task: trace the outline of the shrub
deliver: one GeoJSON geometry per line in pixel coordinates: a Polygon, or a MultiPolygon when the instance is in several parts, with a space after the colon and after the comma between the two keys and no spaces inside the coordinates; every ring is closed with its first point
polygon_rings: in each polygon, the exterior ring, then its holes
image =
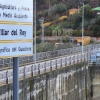
{"type": "Polygon", "coordinates": [[[43,16],[43,12],[41,11],[37,13],[37,17],[39,18],[43,16]]]}
{"type": "Polygon", "coordinates": [[[50,29],[45,29],[44,31],[44,35],[47,36],[52,36],[52,30],[50,29]]]}
{"type": "Polygon", "coordinates": [[[39,30],[36,32],[36,36],[40,36],[41,34],[41,30],[39,30]]]}
{"type": "Polygon", "coordinates": [[[64,49],[73,47],[73,44],[71,42],[62,44],[56,46],[55,49],[56,50],[64,49]]]}
{"type": "Polygon", "coordinates": [[[64,39],[63,37],[63,43],[66,43],[70,41],[70,38],[67,36],[66,35],[64,39]]]}
{"type": "Polygon", "coordinates": [[[52,51],[54,48],[54,44],[46,42],[38,44],[36,48],[37,50],[37,52],[43,52],[52,51]]]}
{"type": "Polygon", "coordinates": [[[39,37],[36,38],[36,42],[37,44],[41,43],[41,38],[39,37]]]}
{"type": "Polygon", "coordinates": [[[82,36],[82,30],[73,30],[73,36],[82,36]]]}

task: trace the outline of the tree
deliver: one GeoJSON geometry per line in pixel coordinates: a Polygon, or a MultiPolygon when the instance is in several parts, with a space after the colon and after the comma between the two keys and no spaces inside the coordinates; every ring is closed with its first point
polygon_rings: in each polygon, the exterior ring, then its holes
{"type": "Polygon", "coordinates": [[[51,17],[56,16],[54,15],[58,13],[59,14],[60,14],[66,11],[67,9],[65,4],[61,3],[57,4],[53,5],[55,6],[50,7],[48,11],[48,15],[51,17]]]}
{"type": "Polygon", "coordinates": [[[84,20],[84,28],[87,29],[90,24],[90,21],[86,20],[84,20]]]}
{"type": "Polygon", "coordinates": [[[65,4],[61,3],[60,2],[57,6],[57,13],[60,14],[66,11],[67,9],[65,4]]]}
{"type": "MultiPolygon", "coordinates": [[[[84,6],[84,17],[87,18],[91,18],[92,14],[92,10],[89,4],[85,5],[84,6]]],[[[80,14],[82,15],[83,7],[83,5],[80,9],[80,14]]],[[[82,17],[83,16],[81,16],[81,17],[82,17]]]]}
{"type": "Polygon", "coordinates": [[[73,1],[72,0],[68,0],[67,3],[67,8],[70,9],[73,7],[73,1]]]}
{"type": "Polygon", "coordinates": [[[74,14],[69,18],[70,22],[72,28],[76,29],[79,25],[81,21],[81,18],[79,14],[77,13],[74,14]]]}
{"type": "Polygon", "coordinates": [[[96,18],[95,23],[95,24],[100,25],[100,15],[96,18]]]}
{"type": "Polygon", "coordinates": [[[83,0],[84,4],[89,4],[91,2],[88,0],[83,0]]]}
{"type": "Polygon", "coordinates": [[[51,7],[48,9],[48,15],[51,17],[55,16],[55,15],[57,11],[57,6],[55,5],[51,7]]]}
{"type": "Polygon", "coordinates": [[[38,31],[41,27],[39,21],[37,19],[36,24],[36,30],[38,31]]]}
{"type": "Polygon", "coordinates": [[[57,1],[58,0],[46,0],[46,4],[49,4],[49,7],[53,6],[57,1]]]}
{"type": "Polygon", "coordinates": [[[100,25],[95,25],[93,28],[93,36],[97,37],[100,36],[100,32],[99,34],[100,30],[100,25]]]}

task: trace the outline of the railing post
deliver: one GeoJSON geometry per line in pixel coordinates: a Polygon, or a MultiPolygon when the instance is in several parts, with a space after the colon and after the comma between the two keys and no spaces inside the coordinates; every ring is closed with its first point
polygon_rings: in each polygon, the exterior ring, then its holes
{"type": "Polygon", "coordinates": [[[3,69],[4,67],[4,58],[3,60],[3,69]]]}
{"type": "Polygon", "coordinates": [[[31,76],[33,76],[33,64],[31,67],[31,76]]]}
{"type": "Polygon", "coordinates": [[[24,76],[24,80],[25,79],[26,69],[26,67],[24,67],[24,74],[23,72],[24,76]]]}
{"type": "Polygon", "coordinates": [[[10,67],[12,67],[11,64],[11,59],[13,58],[10,58],[10,67]]]}
{"type": "Polygon", "coordinates": [[[8,84],[8,71],[7,69],[6,76],[6,84],[8,84]]]}

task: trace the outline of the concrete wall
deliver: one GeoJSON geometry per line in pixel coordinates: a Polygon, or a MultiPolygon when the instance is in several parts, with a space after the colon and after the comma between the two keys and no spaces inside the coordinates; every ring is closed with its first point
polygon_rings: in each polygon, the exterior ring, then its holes
{"type": "Polygon", "coordinates": [[[90,90],[91,100],[100,100],[100,66],[93,66],[88,69],[90,69],[90,73],[91,85],[90,90]]]}
{"type": "MultiPolygon", "coordinates": [[[[19,86],[19,100],[91,100],[90,97],[90,90],[89,92],[90,86],[90,81],[88,80],[89,76],[89,71],[86,63],[81,63],[83,64],[72,65],[74,66],[68,66],[67,68],[59,69],[61,70],[56,70],[52,72],[38,76],[34,77],[24,80],[20,81],[19,86]],[[85,71],[86,69],[86,73],[85,71]]],[[[8,84],[8,85],[0,87],[0,100],[12,100],[12,84],[8,84]]]]}

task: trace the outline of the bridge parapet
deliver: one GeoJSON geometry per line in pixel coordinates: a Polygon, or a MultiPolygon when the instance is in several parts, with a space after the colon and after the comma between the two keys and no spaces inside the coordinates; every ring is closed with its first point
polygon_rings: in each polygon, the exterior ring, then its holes
{"type": "MultiPolygon", "coordinates": [[[[26,79],[27,78],[36,76],[42,74],[50,72],[56,70],[61,69],[65,67],[70,67],[68,66],[74,65],[78,63],[86,62],[88,58],[88,55],[91,55],[92,52],[86,52],[83,54],[81,53],[77,54],[67,55],[63,57],[64,56],[50,60],[49,61],[39,62],[36,64],[27,65],[19,68],[19,79],[22,80],[26,79]]],[[[9,70],[1,71],[0,72],[0,85],[4,85],[12,83],[13,75],[13,73],[12,69],[7,69],[9,70]]]]}

